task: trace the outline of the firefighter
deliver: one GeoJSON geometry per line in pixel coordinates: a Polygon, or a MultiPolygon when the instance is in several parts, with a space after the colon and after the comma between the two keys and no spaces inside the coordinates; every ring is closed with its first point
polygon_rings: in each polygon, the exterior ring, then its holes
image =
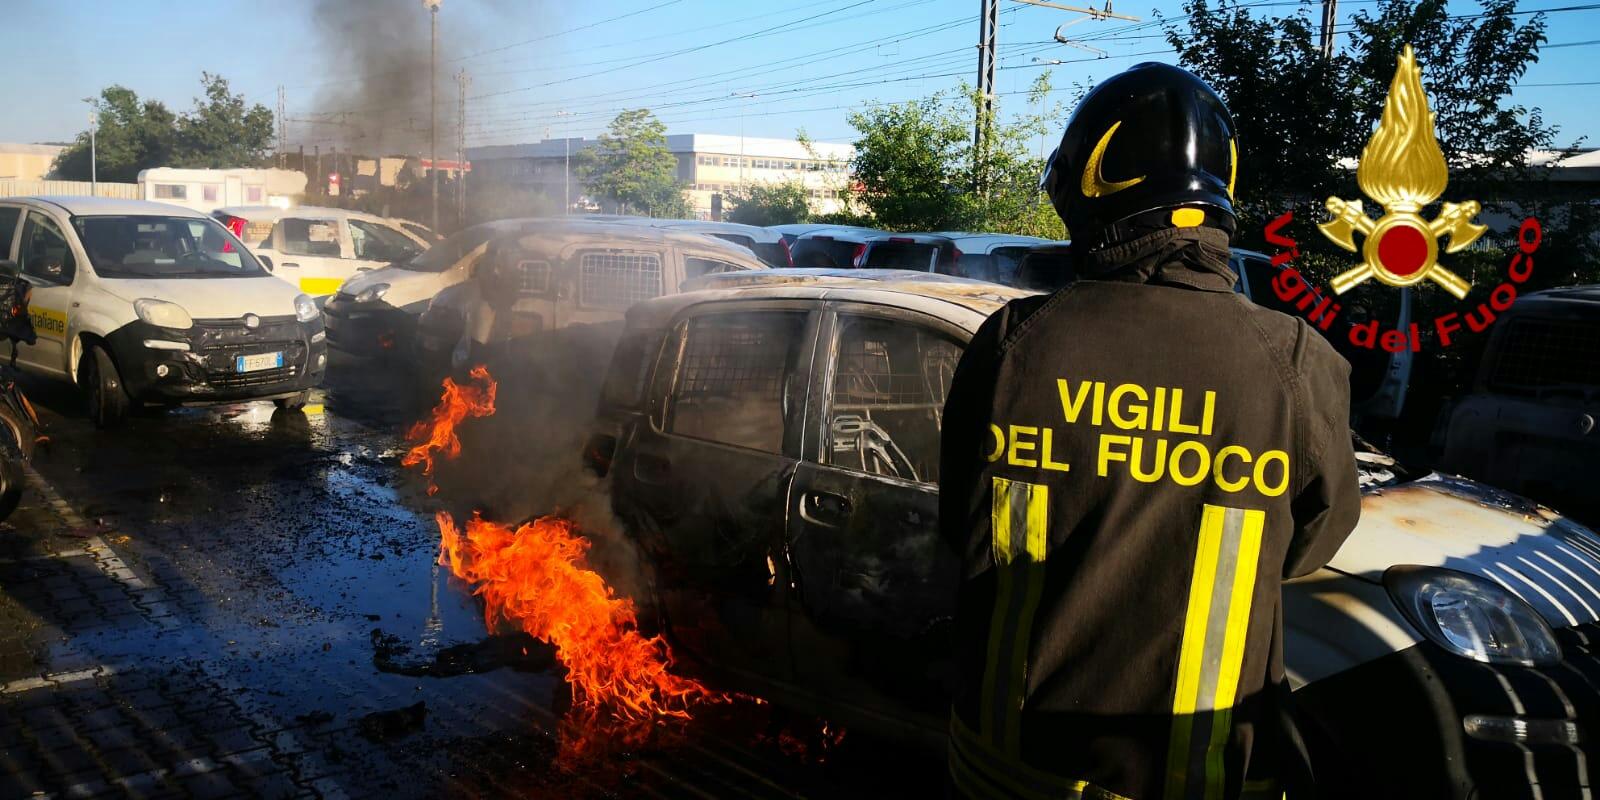
{"type": "Polygon", "coordinates": [[[940,526],[963,560],[955,637],[961,680],[951,714],[950,782],[959,796],[1035,798],[1221,798],[1294,796],[1304,754],[1284,708],[1280,582],[1315,571],[1330,559],[1358,521],[1360,496],[1349,424],[1349,366],[1307,322],[1254,305],[1235,291],[1229,256],[1238,150],[1230,112],[1205,82],[1175,66],[1146,62],[1108,79],[1081,100],[1041,182],[1071,234],[1070,266],[1078,279],[1051,294],[1012,301],[983,324],[957,367],[944,416],[940,526]]]}

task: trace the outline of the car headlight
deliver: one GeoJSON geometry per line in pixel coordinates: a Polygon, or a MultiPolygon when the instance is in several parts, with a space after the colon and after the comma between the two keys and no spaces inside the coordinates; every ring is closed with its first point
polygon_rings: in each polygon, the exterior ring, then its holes
{"type": "Polygon", "coordinates": [[[356,303],[364,303],[375,302],[383,298],[386,294],[390,287],[390,284],[384,283],[378,283],[371,286],[357,294],[354,299],[356,303]]]}
{"type": "Polygon", "coordinates": [[[1440,568],[1402,565],[1389,568],[1382,579],[1391,597],[1411,624],[1429,640],[1455,654],[1480,662],[1540,666],[1558,663],[1562,658],[1561,650],[1550,627],[1527,602],[1493,582],[1461,572],[1440,568]]]}
{"type": "Polygon", "coordinates": [[[302,294],[295,298],[294,303],[296,318],[301,322],[310,322],[316,319],[320,314],[320,310],[312,299],[308,295],[302,294]]]}
{"type": "Polygon", "coordinates": [[[193,319],[185,309],[175,303],[151,298],[143,298],[135,301],[133,305],[139,319],[157,327],[186,330],[193,326],[193,319]]]}

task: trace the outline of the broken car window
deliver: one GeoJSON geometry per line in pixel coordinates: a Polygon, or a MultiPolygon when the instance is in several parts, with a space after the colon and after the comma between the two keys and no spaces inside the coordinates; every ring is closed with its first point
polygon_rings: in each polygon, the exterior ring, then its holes
{"type": "Polygon", "coordinates": [[[962,349],[949,338],[912,324],[868,317],[842,316],[838,358],[833,380],[826,455],[829,463],[851,470],[928,483],[937,482],[942,412],[952,375],[962,349]]]}
{"type": "Polygon", "coordinates": [[[787,376],[798,375],[795,364],[805,323],[804,312],[747,312],[698,316],[690,322],[676,385],[671,395],[666,429],[671,433],[774,453],[783,452],[787,376]]]}
{"type": "Polygon", "coordinates": [[[355,259],[383,262],[407,261],[423,249],[398,231],[383,225],[352,218],[349,222],[355,259]]]}
{"type": "Polygon", "coordinates": [[[713,259],[696,257],[685,257],[685,275],[686,279],[698,278],[706,275],[719,274],[730,272],[743,271],[741,266],[713,259]]]}
{"type": "Polygon", "coordinates": [[[282,251],[283,255],[297,255],[339,257],[340,253],[336,223],[332,221],[294,218],[285,218],[279,224],[283,231],[282,251]]]}

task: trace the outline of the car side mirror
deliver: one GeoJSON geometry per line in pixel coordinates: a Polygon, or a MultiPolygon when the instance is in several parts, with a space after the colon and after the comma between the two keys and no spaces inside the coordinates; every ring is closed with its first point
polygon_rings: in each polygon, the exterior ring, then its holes
{"type": "Polygon", "coordinates": [[[19,271],[16,262],[11,260],[6,260],[0,259],[0,276],[9,277],[16,277],[19,271]]]}
{"type": "Polygon", "coordinates": [[[274,270],[274,265],[270,257],[263,255],[257,255],[256,258],[262,265],[266,269],[270,272],[274,270]]]}

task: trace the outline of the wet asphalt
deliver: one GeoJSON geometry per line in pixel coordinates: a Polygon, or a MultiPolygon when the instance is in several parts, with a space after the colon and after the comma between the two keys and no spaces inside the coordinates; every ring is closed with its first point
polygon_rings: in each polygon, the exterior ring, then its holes
{"type": "MultiPolygon", "coordinates": [[[[470,588],[437,566],[436,510],[488,506],[516,514],[538,513],[577,502],[572,492],[593,489],[554,456],[501,447],[500,458],[549,460],[538,481],[501,480],[475,498],[472,479],[441,477],[442,492],[430,498],[422,477],[400,466],[404,430],[418,415],[417,393],[404,369],[336,354],[327,379],[303,413],[257,403],[139,414],[116,432],[95,431],[67,386],[25,378],[22,386],[39,409],[51,441],[38,454],[22,507],[0,526],[0,800],[30,797],[771,797],[938,796],[940,763],[853,732],[833,748],[822,746],[822,721],[770,707],[715,708],[664,732],[650,745],[580,760],[558,758],[562,679],[539,643],[499,631],[491,637],[470,588]]],[[[502,415],[521,401],[502,390],[502,415]]]]}

